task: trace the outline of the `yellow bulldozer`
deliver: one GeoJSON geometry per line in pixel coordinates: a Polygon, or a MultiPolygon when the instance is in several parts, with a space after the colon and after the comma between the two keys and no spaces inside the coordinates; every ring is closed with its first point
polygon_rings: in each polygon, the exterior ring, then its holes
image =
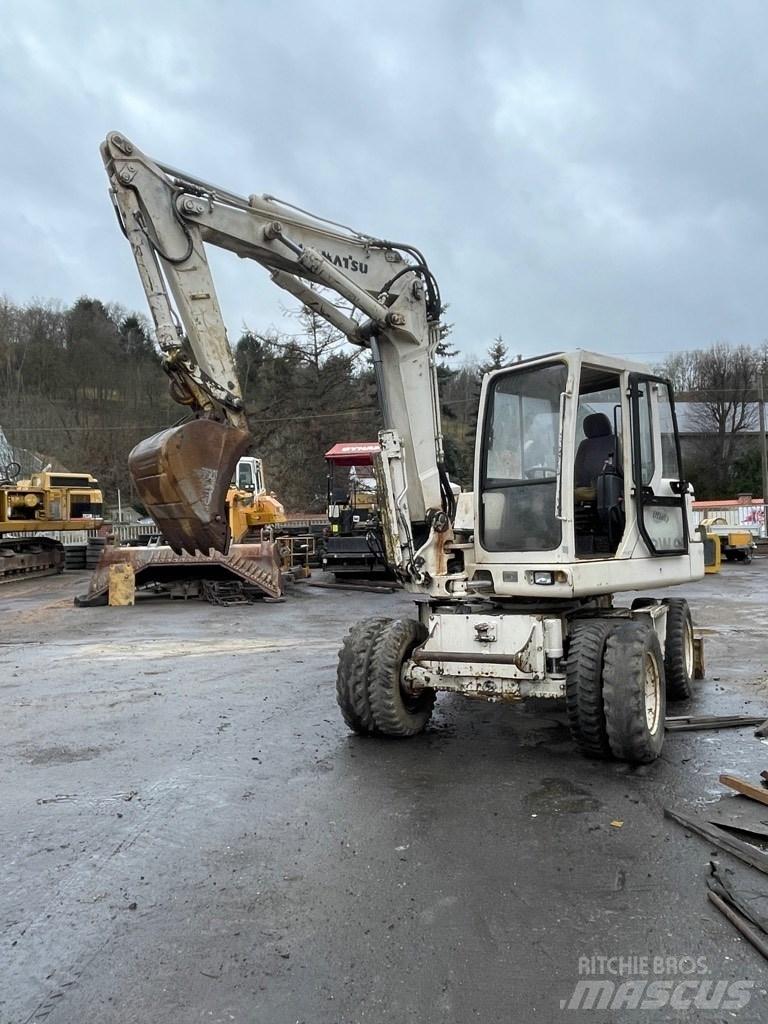
{"type": "Polygon", "coordinates": [[[103,498],[96,479],[91,474],[49,471],[34,473],[27,479],[19,479],[22,466],[12,461],[0,470],[0,582],[15,578],[55,574],[63,571],[65,563],[64,545],[59,540],[46,534],[58,532],[98,529],[102,524],[103,498]]]}

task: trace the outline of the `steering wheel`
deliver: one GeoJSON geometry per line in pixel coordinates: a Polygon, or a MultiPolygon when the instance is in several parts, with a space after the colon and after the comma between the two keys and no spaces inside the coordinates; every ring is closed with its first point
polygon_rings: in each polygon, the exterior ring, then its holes
{"type": "Polygon", "coordinates": [[[8,483],[12,484],[16,482],[21,472],[21,466],[18,462],[12,461],[0,469],[0,477],[3,483],[8,483]]]}
{"type": "Polygon", "coordinates": [[[557,474],[556,469],[550,467],[540,466],[534,466],[524,471],[525,478],[531,480],[551,478],[555,478],[557,474]]]}

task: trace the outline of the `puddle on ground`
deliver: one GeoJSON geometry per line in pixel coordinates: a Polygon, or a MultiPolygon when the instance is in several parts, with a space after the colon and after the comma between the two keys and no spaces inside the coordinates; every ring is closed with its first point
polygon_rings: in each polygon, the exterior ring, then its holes
{"type": "Polygon", "coordinates": [[[603,806],[601,801],[590,794],[588,790],[578,786],[566,779],[549,778],[543,780],[542,787],[526,795],[524,799],[524,805],[530,813],[540,814],[583,813],[598,810],[603,806]]]}

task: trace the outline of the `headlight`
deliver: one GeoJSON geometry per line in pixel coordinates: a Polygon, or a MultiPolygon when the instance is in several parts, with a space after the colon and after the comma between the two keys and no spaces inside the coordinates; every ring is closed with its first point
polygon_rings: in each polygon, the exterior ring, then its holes
{"type": "Polygon", "coordinates": [[[537,570],[532,573],[532,582],[537,585],[554,585],[554,571],[549,571],[537,570]]]}

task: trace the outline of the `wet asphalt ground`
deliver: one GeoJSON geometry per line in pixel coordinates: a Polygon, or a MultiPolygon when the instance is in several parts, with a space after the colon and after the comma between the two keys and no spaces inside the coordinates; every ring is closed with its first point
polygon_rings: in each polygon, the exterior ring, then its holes
{"type": "MultiPolygon", "coordinates": [[[[508,707],[442,697],[428,733],[408,741],[355,738],[343,725],[334,700],[335,653],[349,625],[362,616],[408,614],[410,597],[297,588],[284,603],[226,609],[193,602],[144,601],[132,609],[75,609],[71,597],[85,589],[85,573],[0,587],[0,699],[2,703],[0,913],[0,1023],[185,1024],[198,1021],[249,1024],[370,1024],[411,1022],[624,1021],[708,1020],[750,1022],[766,1019],[767,965],[704,898],[709,845],[661,816],[665,804],[697,806],[719,799],[721,770],[755,778],[768,764],[768,748],[747,729],[668,735],[662,760],[644,768],[588,761],[573,751],[561,706],[550,702],[508,707]],[[564,1010],[578,981],[580,956],[701,957],[709,979],[753,982],[744,1009],[564,1010]]],[[[768,558],[726,567],[720,575],[683,589],[706,636],[708,678],[676,713],[768,713],[768,558]]],[[[768,878],[741,867],[738,877],[768,890],[768,878]]]]}

